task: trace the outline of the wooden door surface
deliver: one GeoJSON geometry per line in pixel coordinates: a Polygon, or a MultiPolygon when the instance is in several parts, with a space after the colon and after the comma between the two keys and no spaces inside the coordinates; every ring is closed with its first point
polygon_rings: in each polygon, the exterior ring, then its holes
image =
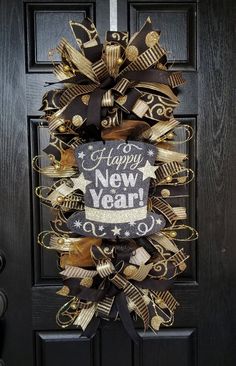
{"type": "MultiPolygon", "coordinates": [[[[235,345],[235,269],[236,251],[234,243],[235,233],[233,202],[235,196],[233,184],[235,180],[233,113],[233,38],[234,0],[170,1],[138,1],[117,0],[77,1],[44,1],[0,0],[0,20],[1,130],[1,203],[0,207],[1,229],[0,256],[0,312],[3,316],[0,321],[0,365],[17,366],[81,365],[86,366],[232,366],[236,364],[235,345]],[[190,254],[187,271],[175,283],[173,293],[181,305],[176,314],[175,324],[170,328],[161,329],[158,335],[140,330],[142,341],[139,346],[134,345],[119,322],[113,323],[105,322],[93,339],[79,338],[80,331],[76,329],[58,329],[54,316],[65,300],[55,294],[61,285],[55,254],[40,249],[36,242],[37,233],[47,228],[51,213],[42,206],[34,195],[34,188],[43,183],[38,174],[32,171],[31,161],[47,144],[47,130],[39,112],[45,81],[52,81],[52,68],[48,58],[48,50],[55,47],[61,37],[72,38],[68,24],[70,19],[80,21],[86,16],[94,20],[101,36],[110,26],[110,3],[114,12],[117,4],[118,30],[128,30],[132,33],[139,29],[147,17],[151,16],[154,26],[162,30],[161,43],[169,52],[169,62],[173,70],[182,70],[187,83],[180,91],[180,105],[175,115],[179,120],[192,126],[196,130],[195,137],[185,148],[190,155],[189,165],[196,171],[196,178],[189,188],[190,197],[187,202],[190,224],[198,229],[200,237],[198,241],[185,245],[186,252],[190,254]]],[[[111,18],[111,24],[117,23],[111,18]]]]}

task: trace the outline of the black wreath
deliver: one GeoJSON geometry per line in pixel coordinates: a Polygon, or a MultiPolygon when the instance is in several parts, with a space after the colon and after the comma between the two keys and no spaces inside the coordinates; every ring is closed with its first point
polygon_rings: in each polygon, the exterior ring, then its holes
{"type": "Polygon", "coordinates": [[[132,318],[137,316],[142,319],[145,331],[150,327],[154,332],[159,330],[160,325],[169,326],[173,323],[175,310],[178,303],[169,290],[176,276],[185,270],[187,257],[183,248],[179,249],[176,243],[197,239],[197,234],[194,229],[182,223],[186,218],[186,211],[184,207],[172,207],[171,202],[175,205],[179,197],[187,196],[186,186],[193,178],[193,171],[186,166],[187,155],[175,148],[192,138],[191,126],[183,125],[173,117],[173,110],[179,103],[177,96],[177,87],[184,83],[181,73],[168,70],[166,51],[159,45],[160,31],[153,30],[149,17],[141,29],[129,39],[127,32],[108,31],[104,45],[100,42],[95,26],[88,18],[80,24],[71,21],[70,25],[79,49],[72,46],[64,37],[56,49],[49,52],[51,59],[55,50],[61,55],[61,62],[54,65],[54,73],[59,80],[55,89],[49,91],[44,95],[41,110],[44,111],[50,135],[50,144],[43,150],[51,164],[42,163],[41,156],[36,156],[33,160],[33,166],[37,171],[53,180],[53,184],[37,187],[36,192],[42,203],[52,208],[55,216],[51,222],[51,230],[40,233],[37,241],[45,247],[58,252],[63,284],[58,294],[69,298],[56,315],[58,325],[65,327],[72,325],[80,326],[86,336],[91,336],[96,331],[101,318],[114,319],[120,318],[131,337],[137,342],[138,336],[134,328],[132,318]],[[67,220],[73,213],[84,209],[83,192],[79,189],[73,190],[73,182],[71,178],[79,175],[74,150],[83,143],[99,140],[133,140],[151,143],[157,148],[156,169],[156,178],[152,180],[149,192],[149,210],[164,215],[168,224],[159,232],[147,237],[110,240],[97,237],[82,237],[68,229],[67,220]],[[134,264],[129,262],[140,248],[146,258],[144,263],[134,264]],[[61,185],[69,189],[59,195],[61,185]],[[184,131],[186,137],[181,139],[180,131],[184,131]]]}

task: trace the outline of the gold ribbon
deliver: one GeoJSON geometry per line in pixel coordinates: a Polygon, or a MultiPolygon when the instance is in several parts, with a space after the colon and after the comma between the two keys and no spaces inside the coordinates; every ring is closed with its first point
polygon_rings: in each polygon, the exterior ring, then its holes
{"type": "Polygon", "coordinates": [[[145,264],[151,257],[149,253],[142,247],[140,247],[135,250],[135,254],[130,257],[129,263],[135,264],[138,265],[145,264]]]}
{"type": "Polygon", "coordinates": [[[32,161],[32,165],[34,170],[46,176],[53,178],[63,178],[70,177],[74,175],[78,172],[78,168],[73,166],[64,166],[60,165],[60,163],[55,162],[55,164],[50,166],[42,167],[39,164],[39,159],[44,158],[44,156],[35,156],[32,161]]]}
{"type": "Polygon", "coordinates": [[[79,326],[83,329],[83,331],[85,330],[95,314],[96,310],[96,305],[95,303],[88,309],[82,309],[79,314],[76,318],[73,323],[74,325],[79,326]]]}
{"type": "Polygon", "coordinates": [[[150,264],[142,264],[138,267],[137,271],[128,278],[130,279],[138,281],[143,281],[147,276],[150,271],[153,267],[153,263],[148,263],[150,264]]]}
{"type": "Polygon", "coordinates": [[[163,148],[157,147],[157,152],[156,159],[157,161],[161,161],[167,163],[175,161],[176,162],[181,163],[185,160],[187,159],[187,154],[182,153],[174,151],[171,151],[163,148]]]}
{"type": "Polygon", "coordinates": [[[77,50],[73,47],[70,44],[65,38],[62,38],[57,48],[58,52],[63,56],[64,52],[66,51],[68,55],[69,60],[76,66],[78,71],[93,81],[93,82],[98,83],[98,81],[96,77],[96,75],[92,67],[92,63],[84,56],[77,50]]]}
{"type": "Polygon", "coordinates": [[[96,266],[96,269],[101,278],[104,278],[108,276],[113,273],[115,269],[111,261],[106,259],[102,259],[100,260],[99,260],[96,266]]]}
{"type": "Polygon", "coordinates": [[[158,233],[153,234],[147,238],[150,240],[151,238],[151,242],[154,247],[158,250],[159,249],[159,243],[165,250],[170,251],[176,253],[178,250],[178,248],[175,244],[173,240],[171,240],[160,232],[158,233]],[[155,244],[155,242],[158,243],[158,245],[155,244]]]}
{"type": "Polygon", "coordinates": [[[117,77],[119,69],[119,65],[117,62],[120,57],[120,53],[121,49],[120,50],[120,45],[111,45],[107,44],[105,48],[105,56],[107,68],[110,75],[115,78],[117,77]]]}
{"type": "Polygon", "coordinates": [[[161,96],[149,93],[143,93],[141,99],[147,105],[147,109],[144,115],[146,118],[158,121],[163,120],[168,120],[171,118],[174,109],[179,103],[169,99],[163,96],[161,96]]]}
{"type": "Polygon", "coordinates": [[[156,302],[160,305],[158,306],[165,307],[165,306],[173,313],[179,304],[174,297],[169,291],[165,291],[161,292],[155,292],[156,298],[157,296],[157,300],[156,302]],[[160,299],[162,301],[157,301],[160,299]]]}
{"type": "Polygon", "coordinates": [[[147,138],[151,141],[157,141],[163,136],[180,124],[181,123],[173,118],[172,118],[168,121],[160,121],[153,126],[149,129],[143,133],[143,137],[147,138]]]}
{"type": "Polygon", "coordinates": [[[94,73],[95,74],[97,79],[100,81],[108,77],[109,75],[106,63],[102,59],[92,64],[92,69],[94,73]]]}
{"type": "Polygon", "coordinates": [[[181,172],[186,171],[186,168],[181,165],[177,162],[169,162],[171,163],[167,163],[163,164],[157,168],[156,173],[156,180],[157,184],[160,183],[165,183],[166,185],[166,182],[162,182],[166,179],[164,178],[171,177],[181,172]]]}
{"type": "Polygon", "coordinates": [[[116,92],[121,95],[124,96],[127,89],[130,85],[131,83],[128,79],[124,78],[121,78],[113,88],[112,86],[112,90],[115,92],[116,92]]]}
{"type": "Polygon", "coordinates": [[[141,82],[139,82],[136,86],[136,88],[144,89],[148,89],[153,90],[157,92],[160,92],[165,95],[173,101],[177,103],[179,103],[179,101],[175,94],[173,92],[171,88],[167,85],[159,83],[141,82]]]}
{"type": "Polygon", "coordinates": [[[170,223],[172,223],[176,221],[177,220],[182,219],[182,216],[178,217],[174,209],[164,200],[160,198],[154,197],[151,198],[152,203],[152,207],[156,208],[159,211],[167,218],[170,223]]]}
{"type": "Polygon", "coordinates": [[[89,84],[87,85],[76,85],[66,89],[60,98],[60,106],[62,109],[65,105],[66,107],[68,103],[70,103],[73,98],[79,95],[87,94],[92,92],[93,91],[97,88],[97,84],[89,84]]]}
{"type": "Polygon", "coordinates": [[[102,301],[98,302],[97,307],[97,311],[99,312],[101,316],[108,317],[110,313],[112,307],[115,299],[115,297],[105,297],[102,301]]]}
{"type": "Polygon", "coordinates": [[[149,48],[135,59],[136,60],[132,62],[119,73],[119,76],[121,76],[125,73],[129,71],[143,70],[147,69],[153,65],[154,64],[156,64],[165,53],[165,52],[157,43],[152,47],[149,48]]]}
{"type": "Polygon", "coordinates": [[[97,271],[90,270],[86,270],[82,268],[68,265],[66,265],[65,268],[65,270],[61,271],[60,274],[66,277],[71,278],[91,278],[95,277],[98,273],[97,271]]]}

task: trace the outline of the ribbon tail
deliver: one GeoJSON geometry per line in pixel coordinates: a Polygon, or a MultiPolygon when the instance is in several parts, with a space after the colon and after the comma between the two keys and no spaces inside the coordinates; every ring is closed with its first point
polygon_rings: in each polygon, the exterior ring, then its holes
{"type": "Polygon", "coordinates": [[[86,126],[95,125],[99,129],[101,117],[101,103],[103,95],[106,91],[105,89],[101,89],[99,88],[96,90],[91,94],[88,106],[87,119],[86,126]]]}
{"type": "Polygon", "coordinates": [[[121,320],[126,331],[131,338],[134,342],[135,344],[139,345],[139,344],[141,340],[140,336],[139,336],[134,327],[134,325],[127,306],[126,298],[123,292],[120,292],[116,297],[116,304],[120,317],[121,320]]]}
{"type": "Polygon", "coordinates": [[[100,318],[96,317],[93,317],[93,318],[86,328],[82,333],[80,337],[86,336],[85,337],[90,339],[94,337],[96,334],[96,332],[100,324],[100,318]]]}

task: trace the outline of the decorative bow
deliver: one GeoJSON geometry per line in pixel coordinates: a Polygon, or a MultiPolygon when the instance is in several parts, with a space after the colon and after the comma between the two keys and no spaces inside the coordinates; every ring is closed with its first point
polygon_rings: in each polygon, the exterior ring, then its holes
{"type": "MultiPolygon", "coordinates": [[[[96,270],[87,270],[79,267],[67,266],[61,273],[64,278],[64,286],[63,290],[64,294],[73,298],[68,304],[70,311],[63,306],[57,315],[57,320],[60,325],[69,325],[73,324],[81,327],[85,331],[95,315],[108,318],[115,318],[120,317],[124,326],[134,341],[138,341],[138,336],[135,331],[131,319],[130,313],[133,312],[142,319],[145,331],[149,327],[154,331],[159,329],[160,324],[168,325],[173,322],[173,312],[178,304],[171,294],[167,291],[173,282],[172,278],[176,275],[176,268],[183,264],[187,258],[181,251],[167,259],[163,260],[150,261],[150,256],[146,250],[142,247],[138,248],[135,252],[124,255],[116,251],[116,246],[105,247],[91,246],[91,256],[95,265],[96,270]]],[[[91,327],[90,331],[95,332],[94,327],[91,327]]],[[[93,323],[98,326],[97,322],[93,323]]]]}

